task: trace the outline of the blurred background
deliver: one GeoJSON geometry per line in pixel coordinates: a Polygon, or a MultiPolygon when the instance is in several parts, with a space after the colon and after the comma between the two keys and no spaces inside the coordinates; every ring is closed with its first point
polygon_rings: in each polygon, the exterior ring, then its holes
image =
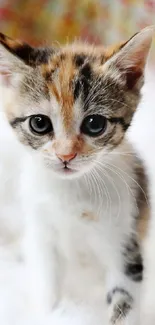
{"type": "MultiPolygon", "coordinates": [[[[101,43],[107,45],[120,40],[125,40],[141,29],[148,25],[155,24],[155,0],[147,0],[145,1],[139,0],[69,0],[0,0],[0,30],[10,36],[27,41],[34,45],[47,44],[51,44],[51,42],[57,41],[61,43],[72,41],[76,38],[86,40],[87,42],[99,44],[101,43]]],[[[155,41],[154,43],[151,57],[155,64],[155,41]]]]}

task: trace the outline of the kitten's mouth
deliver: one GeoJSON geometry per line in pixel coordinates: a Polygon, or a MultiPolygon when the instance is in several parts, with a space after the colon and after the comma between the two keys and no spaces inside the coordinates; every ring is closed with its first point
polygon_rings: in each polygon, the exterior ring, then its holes
{"type": "Polygon", "coordinates": [[[67,162],[62,163],[64,164],[63,169],[62,167],[62,172],[66,174],[70,174],[76,172],[76,170],[72,169],[68,164],[67,162]]]}
{"type": "Polygon", "coordinates": [[[69,165],[64,166],[60,165],[59,164],[59,168],[55,170],[58,175],[59,173],[59,176],[65,179],[66,178],[78,177],[84,173],[85,173],[85,169],[81,169],[80,166],[77,165],[76,168],[69,165]]]}
{"type": "Polygon", "coordinates": [[[67,174],[70,173],[74,173],[77,171],[75,170],[74,170],[66,165],[65,165],[62,170],[64,174],[65,173],[67,174]]]}

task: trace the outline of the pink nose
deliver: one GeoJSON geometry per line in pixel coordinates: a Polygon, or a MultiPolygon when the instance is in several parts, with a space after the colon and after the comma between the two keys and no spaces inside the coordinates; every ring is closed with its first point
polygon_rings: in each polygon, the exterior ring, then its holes
{"type": "Polygon", "coordinates": [[[57,154],[57,157],[64,162],[68,162],[75,158],[76,157],[76,153],[71,153],[67,155],[63,155],[57,154]]]}

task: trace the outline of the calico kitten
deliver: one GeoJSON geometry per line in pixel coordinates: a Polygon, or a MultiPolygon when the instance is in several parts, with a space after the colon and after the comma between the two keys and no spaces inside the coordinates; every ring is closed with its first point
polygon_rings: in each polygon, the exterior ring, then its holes
{"type": "Polygon", "coordinates": [[[83,322],[87,325],[103,323],[103,306],[106,302],[108,313],[108,324],[124,324],[127,320],[131,325],[138,321],[129,319],[139,297],[139,292],[143,271],[140,242],[143,235],[147,202],[145,195],[146,182],[142,166],[125,136],[140,99],[140,93],[143,83],[145,66],[152,39],[153,30],[150,26],[134,36],[129,41],[108,49],[82,44],[72,44],[57,48],[35,48],[0,34],[0,65],[4,67],[11,79],[11,93],[5,106],[5,111],[9,122],[23,145],[30,149],[22,166],[21,181],[21,198],[23,210],[24,230],[21,242],[22,246],[21,255],[25,265],[28,282],[29,301],[37,314],[51,312],[53,308],[58,308],[63,300],[73,302],[78,306],[89,307],[93,315],[91,320],[83,322]]]}

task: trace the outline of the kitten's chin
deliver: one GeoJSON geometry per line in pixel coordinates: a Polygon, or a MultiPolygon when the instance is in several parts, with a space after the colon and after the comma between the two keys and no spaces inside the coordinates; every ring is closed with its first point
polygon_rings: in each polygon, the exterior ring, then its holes
{"type": "Polygon", "coordinates": [[[61,168],[58,172],[57,170],[57,175],[58,173],[59,177],[66,178],[70,178],[77,177],[79,173],[78,170],[70,168],[61,168]]]}
{"type": "Polygon", "coordinates": [[[60,169],[52,169],[53,173],[58,177],[64,179],[73,179],[82,177],[84,174],[88,173],[89,169],[87,168],[76,169],[70,168],[62,168],[60,169]]]}

